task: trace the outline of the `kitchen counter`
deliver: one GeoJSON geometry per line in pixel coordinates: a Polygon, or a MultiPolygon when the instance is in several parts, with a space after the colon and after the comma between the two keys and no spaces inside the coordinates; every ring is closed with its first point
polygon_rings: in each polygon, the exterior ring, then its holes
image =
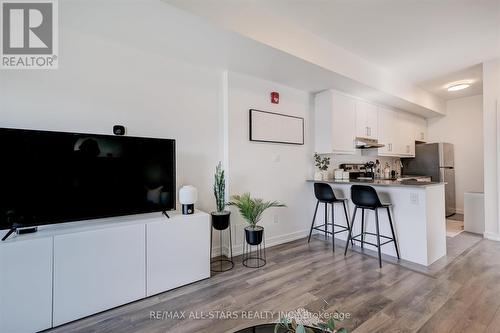
{"type": "Polygon", "coordinates": [[[440,182],[433,182],[410,180],[400,180],[386,179],[364,180],[359,179],[339,180],[334,179],[323,181],[317,181],[309,179],[307,182],[316,182],[334,184],[345,184],[358,185],[381,186],[387,186],[410,187],[424,187],[444,185],[446,183],[440,182]]]}
{"type": "MultiPolygon", "coordinates": [[[[445,184],[445,183],[426,182],[411,180],[362,180],[352,179],[350,180],[330,180],[321,182],[330,185],[338,198],[348,198],[349,219],[352,219],[352,214],[354,210],[354,206],[351,200],[351,186],[357,184],[374,186],[382,202],[391,204],[394,227],[402,259],[424,266],[428,266],[446,254],[445,184]]],[[[392,235],[385,210],[380,210],[380,232],[384,235],[392,235]]],[[[373,211],[365,210],[365,228],[370,232],[375,232],[375,217],[373,211]]],[[[313,208],[316,203],[313,190],[313,180],[308,180],[307,184],[310,188],[310,197],[311,217],[313,214],[313,208]]],[[[381,247],[382,253],[391,256],[396,256],[393,244],[389,243],[381,247]]],[[[335,209],[335,221],[339,224],[345,225],[345,217],[342,209],[335,209]]],[[[360,233],[361,219],[361,212],[358,212],[353,233],[356,235],[360,233]]],[[[317,215],[317,221],[323,221],[324,217],[323,209],[319,209],[317,215]]],[[[338,239],[346,240],[347,232],[335,234],[338,239]]],[[[373,246],[366,244],[366,249],[377,250],[373,246]]],[[[374,237],[368,236],[367,241],[374,242],[374,237]]],[[[331,215],[330,208],[327,213],[331,215]]]]}

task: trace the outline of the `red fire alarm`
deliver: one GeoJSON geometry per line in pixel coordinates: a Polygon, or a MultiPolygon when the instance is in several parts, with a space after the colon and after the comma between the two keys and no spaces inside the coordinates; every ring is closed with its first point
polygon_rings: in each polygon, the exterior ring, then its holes
{"type": "Polygon", "coordinates": [[[275,104],[279,104],[279,93],[277,92],[271,92],[271,103],[275,104]]]}

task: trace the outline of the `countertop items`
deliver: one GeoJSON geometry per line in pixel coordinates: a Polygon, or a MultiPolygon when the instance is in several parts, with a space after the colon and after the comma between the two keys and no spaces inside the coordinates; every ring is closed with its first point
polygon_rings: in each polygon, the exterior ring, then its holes
{"type": "MultiPolygon", "coordinates": [[[[360,184],[374,186],[385,186],[408,187],[423,187],[444,185],[446,184],[442,182],[431,182],[411,180],[401,180],[383,179],[367,180],[355,179],[343,180],[331,179],[333,180],[319,181],[321,182],[331,184],[360,184]]],[[[309,178],[306,182],[319,182],[309,178]]]]}

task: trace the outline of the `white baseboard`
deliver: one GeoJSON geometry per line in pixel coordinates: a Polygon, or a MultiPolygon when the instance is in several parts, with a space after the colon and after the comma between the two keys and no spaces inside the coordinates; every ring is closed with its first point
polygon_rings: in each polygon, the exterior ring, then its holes
{"type": "Polygon", "coordinates": [[[484,232],[483,236],[486,240],[487,239],[495,241],[500,241],[500,235],[496,233],[488,232],[484,232]]]}
{"type": "MultiPolygon", "coordinates": [[[[286,234],[270,237],[265,239],[265,244],[267,248],[278,245],[293,241],[308,236],[309,232],[309,229],[302,230],[286,234]]],[[[241,255],[243,252],[243,244],[239,244],[237,245],[233,244],[233,256],[241,255]]],[[[222,253],[229,254],[229,249],[225,246],[222,253]]],[[[212,253],[212,257],[216,253],[215,248],[212,253]]],[[[216,252],[219,253],[219,251],[216,252]]]]}

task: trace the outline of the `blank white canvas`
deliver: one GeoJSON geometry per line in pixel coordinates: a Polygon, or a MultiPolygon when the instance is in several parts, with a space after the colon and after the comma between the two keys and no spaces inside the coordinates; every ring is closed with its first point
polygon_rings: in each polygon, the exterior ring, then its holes
{"type": "Polygon", "coordinates": [[[250,110],[251,114],[251,141],[264,141],[285,143],[298,144],[304,144],[304,120],[301,118],[255,110],[250,110]]]}

